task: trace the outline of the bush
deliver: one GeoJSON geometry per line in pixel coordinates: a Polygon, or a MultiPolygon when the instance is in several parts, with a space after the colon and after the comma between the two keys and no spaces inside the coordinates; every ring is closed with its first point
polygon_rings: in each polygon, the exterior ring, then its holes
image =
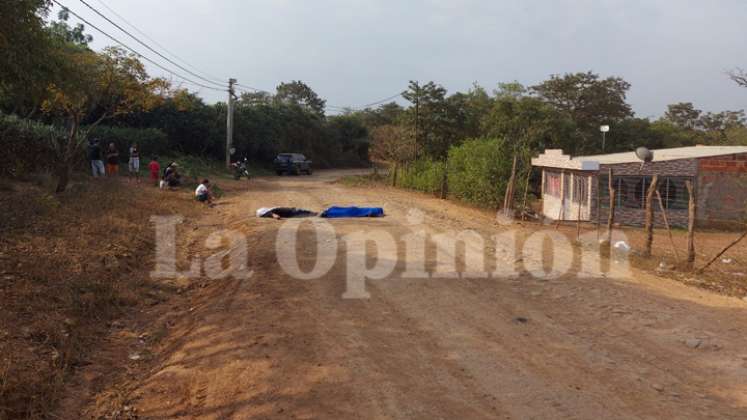
{"type": "MultiPolygon", "coordinates": [[[[55,138],[65,137],[68,133],[61,127],[24,119],[11,115],[0,114],[0,141],[3,146],[3,153],[0,153],[0,176],[13,178],[24,177],[34,173],[53,170],[56,156],[53,145],[55,138]]],[[[139,145],[141,156],[146,157],[167,152],[168,146],[166,135],[160,130],[150,128],[140,129],[98,126],[89,133],[89,138],[95,137],[100,139],[103,148],[112,141],[117,146],[122,161],[127,161],[129,148],[134,142],[139,145]]],[[[81,165],[85,162],[86,149],[81,149],[80,156],[81,167],[88,171],[88,165],[81,165]]]]}
{"type": "Polygon", "coordinates": [[[54,156],[52,147],[53,139],[58,136],[65,136],[65,132],[60,128],[29,120],[25,120],[12,115],[0,114],[0,143],[3,147],[3,151],[0,155],[0,176],[14,178],[35,172],[51,168],[54,162],[54,156]]]}
{"type": "Polygon", "coordinates": [[[425,192],[434,193],[440,191],[445,169],[446,167],[444,162],[440,162],[427,159],[420,159],[400,169],[397,175],[397,185],[403,187],[425,192]]]}
{"type": "MultiPolygon", "coordinates": [[[[474,204],[487,207],[497,207],[502,204],[506,188],[510,177],[515,146],[502,139],[487,138],[469,140],[460,145],[451,148],[448,155],[448,186],[449,194],[461,200],[474,204]]],[[[517,178],[515,192],[519,191],[518,185],[522,185],[521,180],[527,170],[520,167],[517,171],[517,178]]],[[[520,157],[519,163],[528,162],[527,157],[520,157]]]]}

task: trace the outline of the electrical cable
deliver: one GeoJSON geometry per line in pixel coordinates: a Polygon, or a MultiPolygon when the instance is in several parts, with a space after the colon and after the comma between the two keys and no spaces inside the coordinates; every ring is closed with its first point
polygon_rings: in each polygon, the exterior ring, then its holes
{"type": "Polygon", "coordinates": [[[56,4],[64,9],[83,22],[115,42],[119,44],[137,56],[147,61],[174,76],[184,81],[201,87],[218,91],[225,91],[225,89],[215,88],[217,87],[208,86],[185,77],[165,67],[153,60],[141,54],[127,45],[107,33],[91,23],[61,3],[57,0],[51,0],[56,4]]]}
{"type": "Polygon", "coordinates": [[[135,31],[150,41],[171,56],[199,73],[206,75],[215,80],[222,80],[225,78],[218,77],[203,71],[188,62],[168,49],[157,41],[144,32],[110,7],[102,0],[98,0],[96,1],[111,13],[125,23],[135,31]]]}
{"type": "Polygon", "coordinates": [[[118,29],[126,34],[146,48],[168,62],[191,75],[205,82],[217,85],[218,86],[223,86],[225,82],[218,82],[208,79],[197,74],[175,62],[154,49],[147,44],[136,37],[103,14],[84,0],[78,0],[83,4],[118,29]]]}

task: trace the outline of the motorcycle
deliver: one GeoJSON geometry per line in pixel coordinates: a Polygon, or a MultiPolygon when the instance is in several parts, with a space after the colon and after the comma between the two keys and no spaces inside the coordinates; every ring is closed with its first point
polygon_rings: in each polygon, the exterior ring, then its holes
{"type": "Polygon", "coordinates": [[[249,181],[250,177],[248,170],[248,165],[247,158],[244,158],[243,160],[232,163],[231,165],[234,171],[234,179],[237,180],[241,179],[242,177],[246,177],[249,181]]]}

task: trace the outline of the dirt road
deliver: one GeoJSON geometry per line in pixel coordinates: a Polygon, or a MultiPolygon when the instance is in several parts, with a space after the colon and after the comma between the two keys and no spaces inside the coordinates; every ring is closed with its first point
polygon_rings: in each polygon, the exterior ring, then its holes
{"type": "MultiPolygon", "coordinates": [[[[140,416],[148,418],[504,418],[508,419],[597,418],[747,418],[747,303],[633,271],[631,278],[585,277],[571,274],[545,281],[524,273],[521,257],[516,260],[519,277],[409,278],[403,275],[406,263],[404,236],[422,230],[430,238],[425,258],[428,272],[438,269],[434,260],[440,249],[433,236],[472,229],[488,241],[487,256],[497,247],[489,238],[517,227],[498,227],[492,214],[406,191],[377,187],[352,188],[333,182],[342,172],[322,172],[312,177],[273,177],[253,180],[248,192],[231,196],[189,227],[190,256],[211,254],[200,245],[206,236],[219,229],[235,229],[248,237],[251,279],[199,280],[187,306],[171,308],[169,327],[155,352],[157,364],[139,380],[130,396],[140,416]],[[359,231],[373,235],[384,230],[396,239],[396,249],[378,250],[379,256],[398,253],[395,270],[385,278],[366,282],[369,299],[342,299],[346,286],[345,246],[340,240],[335,266],[320,279],[300,280],[287,275],[276,263],[276,237],[283,222],[252,217],[259,206],[288,206],[318,209],[331,205],[381,205],[388,216],[378,219],[331,219],[337,238],[359,231]]],[[[310,223],[304,223],[298,232],[297,257],[301,268],[309,272],[316,261],[316,240],[310,223]]],[[[487,262],[488,273],[507,262],[487,262]]],[[[519,227],[519,242],[533,230],[519,227]]],[[[573,258],[568,253],[557,253],[556,258],[573,258]]],[[[458,267],[464,267],[464,258],[458,257],[458,267]]],[[[376,264],[375,251],[368,264],[376,264]]]]}

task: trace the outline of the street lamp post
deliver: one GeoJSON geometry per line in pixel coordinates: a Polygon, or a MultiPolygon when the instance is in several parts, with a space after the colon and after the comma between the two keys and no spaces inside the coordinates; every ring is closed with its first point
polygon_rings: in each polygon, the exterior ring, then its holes
{"type": "Polygon", "coordinates": [[[609,125],[601,125],[600,127],[600,131],[602,134],[602,149],[603,153],[605,151],[606,139],[606,133],[609,132],[609,125]]]}

